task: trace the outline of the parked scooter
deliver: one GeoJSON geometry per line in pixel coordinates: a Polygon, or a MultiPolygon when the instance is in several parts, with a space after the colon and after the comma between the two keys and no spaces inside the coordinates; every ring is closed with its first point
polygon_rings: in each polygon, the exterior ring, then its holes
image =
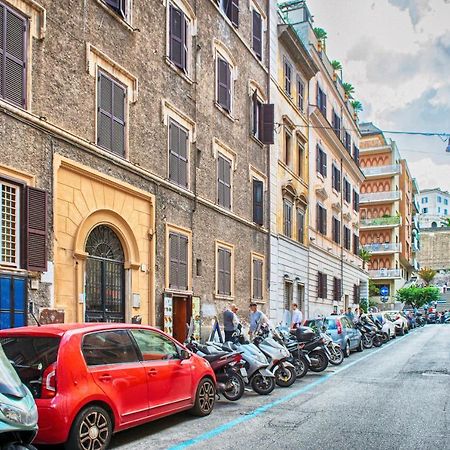
{"type": "Polygon", "coordinates": [[[37,408],[32,395],[28,389],[21,381],[11,363],[7,358],[0,344],[0,450],[15,450],[36,449],[31,443],[35,437],[37,432],[37,408]]]}
{"type": "Polygon", "coordinates": [[[326,346],[330,354],[329,362],[333,365],[340,365],[344,360],[344,353],[339,344],[335,343],[332,339],[331,336],[326,333],[326,327],[324,326],[321,331],[320,335],[323,339],[326,346]]]}
{"type": "Polygon", "coordinates": [[[320,333],[316,333],[312,328],[302,326],[295,329],[295,334],[297,341],[300,343],[302,350],[308,353],[311,363],[308,369],[314,372],[323,372],[328,366],[329,360],[331,359],[331,355],[326,346],[324,340],[320,335],[320,333]]]}
{"type": "Polygon", "coordinates": [[[380,347],[384,342],[384,338],[382,330],[381,331],[382,327],[377,320],[375,323],[368,315],[362,315],[360,318],[361,322],[373,333],[373,346],[378,347],[380,347]]]}

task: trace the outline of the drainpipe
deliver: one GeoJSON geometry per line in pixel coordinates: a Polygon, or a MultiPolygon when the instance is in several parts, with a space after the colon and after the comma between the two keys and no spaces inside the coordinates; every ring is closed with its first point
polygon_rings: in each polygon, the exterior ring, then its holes
{"type": "MultiPolygon", "coordinates": [[[[267,144],[267,182],[268,184],[267,189],[268,195],[267,206],[268,216],[267,218],[268,222],[267,263],[265,268],[266,274],[266,287],[269,285],[268,293],[269,299],[269,307],[268,316],[270,313],[271,304],[270,299],[270,289],[271,245],[271,232],[272,234],[271,225],[271,173],[271,146],[267,144]],[[267,284],[267,279],[270,282],[267,284]]],[[[270,88],[271,80],[271,56],[270,51],[271,17],[271,9],[270,2],[267,2],[266,8],[267,24],[266,39],[265,39],[267,63],[268,72],[267,73],[267,96],[269,105],[271,101],[271,92],[270,88]]],[[[274,118],[275,116],[275,110],[274,112],[274,118]]]]}
{"type": "Polygon", "coordinates": [[[342,240],[344,228],[343,215],[343,162],[343,158],[341,157],[340,161],[341,181],[342,179],[341,186],[341,206],[340,210],[341,230],[340,237],[341,237],[340,241],[341,257],[341,301],[344,294],[344,251],[343,238],[342,240]]]}

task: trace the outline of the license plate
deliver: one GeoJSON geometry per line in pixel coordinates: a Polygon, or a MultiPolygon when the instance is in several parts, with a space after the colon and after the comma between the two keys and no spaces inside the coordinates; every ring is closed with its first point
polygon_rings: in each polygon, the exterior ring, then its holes
{"type": "Polygon", "coordinates": [[[247,372],[245,368],[240,368],[240,373],[242,376],[242,377],[246,378],[247,376],[247,372]]]}

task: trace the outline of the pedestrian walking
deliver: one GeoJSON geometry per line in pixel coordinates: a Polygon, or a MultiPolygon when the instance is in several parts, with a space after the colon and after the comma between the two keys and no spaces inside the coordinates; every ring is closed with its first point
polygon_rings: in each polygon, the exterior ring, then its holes
{"type": "Polygon", "coordinates": [[[347,318],[353,322],[355,316],[353,312],[352,313],[352,309],[353,308],[349,307],[348,306],[347,311],[345,315],[347,318]]]}
{"type": "Polygon", "coordinates": [[[303,315],[300,309],[298,309],[298,306],[295,302],[292,306],[292,314],[291,325],[291,329],[295,329],[301,326],[303,322],[303,315]]]}
{"type": "Polygon", "coordinates": [[[264,323],[269,324],[268,318],[267,317],[263,312],[258,310],[258,305],[253,302],[249,304],[250,313],[249,317],[250,325],[249,333],[251,337],[256,330],[259,324],[263,324],[264,323]]]}
{"type": "Polygon", "coordinates": [[[236,331],[238,327],[239,323],[239,318],[238,320],[237,313],[238,309],[236,305],[232,304],[225,310],[223,314],[223,318],[225,338],[225,342],[233,340],[233,335],[236,331]]]}

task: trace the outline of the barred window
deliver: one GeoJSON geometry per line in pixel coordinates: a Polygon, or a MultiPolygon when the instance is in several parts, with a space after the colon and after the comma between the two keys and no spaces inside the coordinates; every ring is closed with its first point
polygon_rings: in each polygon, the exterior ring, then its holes
{"type": "Polygon", "coordinates": [[[19,266],[19,216],[20,206],[19,189],[14,186],[6,184],[0,184],[0,215],[1,229],[0,252],[0,263],[8,265],[19,266]]]}

